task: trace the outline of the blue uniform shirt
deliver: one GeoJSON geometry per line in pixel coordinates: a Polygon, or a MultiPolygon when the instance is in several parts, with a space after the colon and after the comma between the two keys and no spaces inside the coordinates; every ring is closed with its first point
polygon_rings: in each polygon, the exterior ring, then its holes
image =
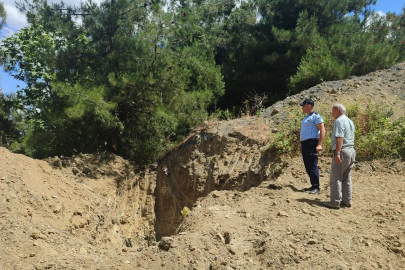
{"type": "Polygon", "coordinates": [[[322,116],[315,112],[308,114],[302,121],[300,135],[300,141],[304,141],[310,139],[319,139],[319,136],[320,132],[317,126],[319,124],[324,122],[322,116]]]}

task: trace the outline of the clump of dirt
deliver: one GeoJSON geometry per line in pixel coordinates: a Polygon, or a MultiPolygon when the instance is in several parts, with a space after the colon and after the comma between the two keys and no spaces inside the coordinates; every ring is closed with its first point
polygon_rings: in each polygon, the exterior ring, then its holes
{"type": "Polygon", "coordinates": [[[152,166],[143,168],[112,154],[89,155],[81,154],[75,157],[55,157],[42,161],[11,153],[0,147],[0,269],[251,269],[401,269],[405,262],[405,226],[404,219],[405,163],[401,160],[378,160],[357,162],[354,173],[353,207],[333,210],[322,207],[322,201],[328,201],[330,158],[325,154],[320,157],[321,195],[309,195],[302,190],[310,185],[301,159],[281,157],[265,149],[271,133],[277,132],[278,124],[288,121],[287,109],[307,97],[315,98],[317,103],[327,107],[338,101],[344,103],[354,101],[367,104],[370,99],[393,107],[396,118],[404,114],[405,64],[399,64],[390,69],[343,81],[324,83],[275,104],[264,112],[261,117],[251,117],[219,122],[204,126],[152,166]]]}

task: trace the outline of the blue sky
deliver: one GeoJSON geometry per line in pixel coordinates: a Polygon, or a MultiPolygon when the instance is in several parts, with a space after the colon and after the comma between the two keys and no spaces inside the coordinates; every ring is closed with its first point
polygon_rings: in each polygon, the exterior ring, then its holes
{"type": "MultiPolygon", "coordinates": [[[[19,31],[18,30],[27,25],[27,23],[24,15],[17,10],[14,5],[15,0],[0,0],[3,2],[7,12],[7,24],[0,33],[0,39],[4,38],[5,36],[9,36],[19,31]]],[[[379,11],[381,13],[394,12],[400,14],[405,3],[404,0],[377,0],[377,4],[374,8],[375,11],[379,11]]],[[[0,85],[3,93],[10,93],[14,92],[18,89],[17,85],[24,88],[25,84],[23,82],[15,80],[8,74],[3,71],[2,67],[0,67],[0,85]]],[[[78,5],[80,2],[80,0],[65,0],[64,2],[67,4],[78,5]]],[[[101,2],[101,0],[97,0],[94,2],[101,2]]]]}

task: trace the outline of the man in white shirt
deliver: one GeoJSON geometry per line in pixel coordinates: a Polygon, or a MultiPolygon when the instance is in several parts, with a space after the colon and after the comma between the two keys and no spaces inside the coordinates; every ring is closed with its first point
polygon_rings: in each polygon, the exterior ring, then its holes
{"type": "Polygon", "coordinates": [[[338,103],[333,105],[332,111],[332,115],[335,121],[331,137],[331,148],[334,152],[331,165],[330,184],[330,202],[324,202],[323,205],[329,208],[339,209],[341,205],[347,207],[351,207],[352,201],[352,187],[351,172],[354,165],[356,154],[354,147],[355,129],[353,122],[345,115],[346,109],[342,104],[338,103]]]}

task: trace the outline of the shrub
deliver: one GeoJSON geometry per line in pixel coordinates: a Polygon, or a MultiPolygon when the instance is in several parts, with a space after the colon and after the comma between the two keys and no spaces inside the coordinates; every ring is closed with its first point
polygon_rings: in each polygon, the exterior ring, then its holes
{"type": "MultiPolygon", "coordinates": [[[[392,120],[393,112],[392,108],[379,105],[371,102],[364,108],[357,103],[348,105],[346,114],[353,122],[355,126],[355,145],[357,160],[369,160],[375,158],[394,158],[405,157],[405,116],[396,120],[392,120]]],[[[290,120],[280,126],[279,131],[271,140],[267,148],[268,150],[276,152],[278,154],[284,154],[292,157],[299,154],[299,137],[301,120],[304,116],[298,107],[288,110],[288,116],[290,120]]],[[[331,108],[322,107],[317,111],[323,116],[326,133],[323,145],[323,153],[330,152],[331,136],[334,121],[331,116],[331,108]]]]}

